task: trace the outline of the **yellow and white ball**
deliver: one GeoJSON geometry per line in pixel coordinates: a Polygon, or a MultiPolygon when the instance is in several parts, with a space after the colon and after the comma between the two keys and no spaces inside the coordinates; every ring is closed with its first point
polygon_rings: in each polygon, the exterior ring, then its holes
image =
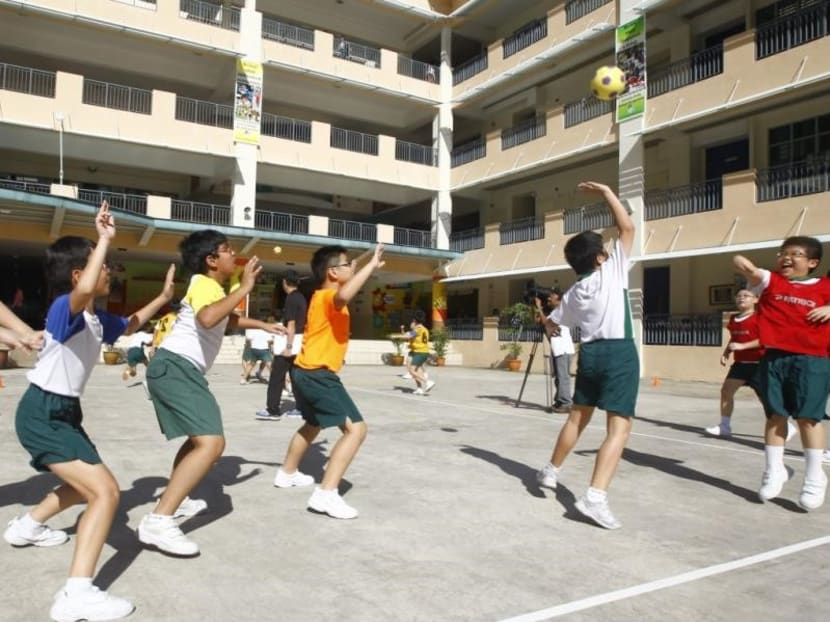
{"type": "Polygon", "coordinates": [[[592,93],[597,98],[604,101],[610,101],[615,99],[624,93],[627,86],[625,73],[619,68],[615,66],[603,66],[598,68],[590,84],[592,93]]]}

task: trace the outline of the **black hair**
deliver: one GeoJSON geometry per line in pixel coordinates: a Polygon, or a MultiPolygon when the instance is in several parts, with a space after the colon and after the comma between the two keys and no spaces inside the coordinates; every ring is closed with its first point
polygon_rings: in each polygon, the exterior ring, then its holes
{"type": "Polygon", "coordinates": [[[592,231],[585,231],[569,239],[565,245],[564,250],[565,258],[568,263],[578,275],[581,275],[593,272],[596,267],[596,257],[604,252],[604,248],[602,236],[592,231]]]}
{"type": "Polygon", "coordinates": [[[194,232],[179,242],[179,248],[181,255],[184,268],[194,274],[203,274],[207,271],[206,259],[217,254],[218,247],[228,241],[227,237],[223,234],[215,230],[208,229],[194,232]]]}
{"type": "Polygon", "coordinates": [[[339,260],[340,256],[347,254],[346,248],[340,245],[330,245],[319,248],[314,254],[311,260],[311,269],[319,285],[323,285],[326,280],[327,270],[333,266],[333,261],[339,260]]]}
{"type": "Polygon", "coordinates": [[[557,296],[561,301],[562,295],[563,297],[563,292],[561,288],[557,286],[556,286],[551,289],[551,294],[557,296]]]}
{"type": "Polygon", "coordinates": [[[78,236],[64,236],[57,240],[46,249],[46,277],[51,299],[67,293],[73,289],[72,274],[73,270],[83,270],[95,245],[90,239],[78,236]]]}
{"type": "Polygon", "coordinates": [[[295,270],[290,269],[285,272],[283,279],[288,286],[293,287],[297,287],[299,284],[300,278],[298,274],[295,270]]]}
{"type": "Polygon", "coordinates": [[[425,314],[423,310],[419,309],[415,309],[411,316],[410,322],[414,321],[419,324],[423,324],[425,320],[425,314]]]}
{"type": "Polygon", "coordinates": [[[779,248],[783,249],[789,247],[802,247],[805,251],[809,260],[815,260],[822,261],[823,251],[821,243],[816,238],[808,236],[792,236],[785,239],[779,248]]]}

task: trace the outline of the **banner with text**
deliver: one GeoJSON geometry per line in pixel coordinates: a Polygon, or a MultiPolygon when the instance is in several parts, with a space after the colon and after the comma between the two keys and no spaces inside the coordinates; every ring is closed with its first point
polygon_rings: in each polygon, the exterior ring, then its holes
{"type": "Polygon", "coordinates": [[[263,72],[261,63],[238,59],[234,111],[234,141],[258,145],[260,141],[260,132],[262,97],[263,72]]]}
{"type": "Polygon", "coordinates": [[[616,65],[625,73],[628,88],[624,95],[617,98],[617,121],[620,122],[644,115],[647,97],[645,17],[641,16],[634,20],[619,26],[616,31],[616,65]]]}

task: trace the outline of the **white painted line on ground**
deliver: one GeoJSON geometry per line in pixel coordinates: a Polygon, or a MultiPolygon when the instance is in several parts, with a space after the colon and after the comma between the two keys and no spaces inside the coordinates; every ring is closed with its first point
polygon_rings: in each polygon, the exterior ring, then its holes
{"type": "Polygon", "coordinates": [[[744,568],[811,549],[830,544],[830,536],[825,536],[739,559],[711,566],[630,587],[585,598],[503,620],[500,622],[540,622],[553,619],[561,616],[664,589],[744,568]]]}

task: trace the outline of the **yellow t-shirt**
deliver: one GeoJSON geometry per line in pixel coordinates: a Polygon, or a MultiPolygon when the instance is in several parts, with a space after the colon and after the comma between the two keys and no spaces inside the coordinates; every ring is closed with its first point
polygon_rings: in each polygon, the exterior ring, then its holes
{"type": "Polygon", "coordinates": [[[304,369],[313,369],[326,368],[335,373],[339,371],[343,364],[348,344],[350,329],[350,318],[347,305],[337,309],[334,303],[336,289],[321,289],[314,292],[309,305],[301,352],[295,360],[295,365],[304,369]]]}
{"type": "Polygon", "coordinates": [[[177,313],[171,311],[158,320],[155,331],[153,341],[153,346],[158,347],[166,336],[170,333],[177,317],[177,313]]]}
{"type": "Polygon", "coordinates": [[[429,353],[429,331],[425,326],[421,325],[409,332],[416,332],[415,336],[410,339],[409,348],[410,353],[429,353]]]}

